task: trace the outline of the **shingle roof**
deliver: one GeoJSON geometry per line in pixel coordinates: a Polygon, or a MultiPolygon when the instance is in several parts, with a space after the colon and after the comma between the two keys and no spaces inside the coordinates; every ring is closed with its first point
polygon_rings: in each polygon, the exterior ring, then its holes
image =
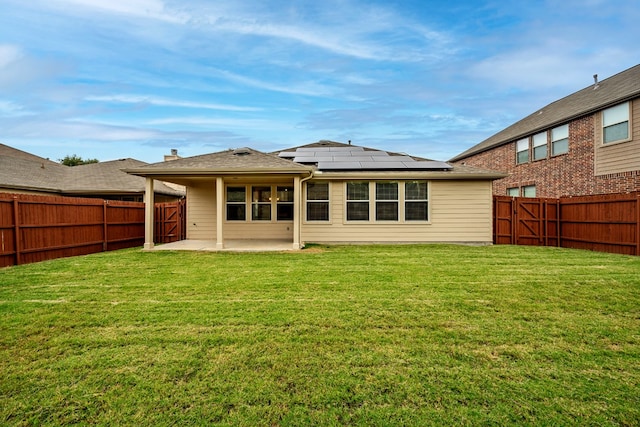
{"type": "MultiPolygon", "coordinates": [[[[121,169],[141,166],[147,164],[134,159],[125,159],[68,167],[0,143],[0,187],[24,190],[41,191],[61,193],[99,194],[104,193],[145,193],[145,179],[124,173],[121,169]]],[[[173,189],[161,183],[156,183],[155,191],[162,194],[181,197],[184,193],[173,189]]]]}
{"type": "Polygon", "coordinates": [[[311,168],[277,157],[276,155],[264,153],[250,148],[243,147],[235,150],[227,150],[219,152],[146,165],[127,169],[131,173],[142,174],[146,173],[163,172],[171,173],[190,172],[215,173],[236,171],[251,171],[262,172],[279,171],[300,172],[309,171],[311,168]]]}
{"type": "MultiPolygon", "coordinates": [[[[307,148],[337,148],[358,147],[353,145],[330,141],[319,141],[317,142],[270,153],[265,153],[248,148],[242,148],[158,163],[127,169],[128,173],[142,176],[195,175],[211,175],[225,173],[263,172],[267,173],[276,172],[297,173],[318,170],[317,166],[306,165],[278,157],[281,153],[285,153],[307,148]]],[[[500,172],[460,165],[451,165],[451,169],[434,168],[430,173],[444,179],[448,177],[461,179],[467,177],[482,179],[492,179],[506,176],[500,172]]],[[[431,165],[435,161],[413,156],[407,156],[416,161],[431,165]]],[[[341,169],[338,173],[361,173],[363,169],[359,168],[352,170],[341,169]]],[[[409,172],[406,168],[396,171],[368,171],[375,174],[394,172],[409,172]]],[[[384,151],[387,155],[403,157],[408,155],[384,151]]],[[[382,151],[377,149],[362,147],[365,152],[382,151]]]]}
{"type": "Polygon", "coordinates": [[[529,135],[598,111],[613,105],[640,96],[640,64],[615,75],[554,102],[540,109],[528,116],[469,149],[454,157],[449,161],[458,161],[473,155],[510,142],[529,135]]]}

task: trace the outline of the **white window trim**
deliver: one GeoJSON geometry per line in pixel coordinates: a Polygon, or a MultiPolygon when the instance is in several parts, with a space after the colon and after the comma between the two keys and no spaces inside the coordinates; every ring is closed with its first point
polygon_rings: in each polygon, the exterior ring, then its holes
{"type": "Polygon", "coordinates": [[[570,135],[569,128],[569,123],[563,125],[557,126],[550,130],[550,150],[549,154],[551,158],[552,157],[563,155],[569,153],[570,146],[569,135],[570,135]],[[554,143],[559,142],[567,139],[567,150],[561,153],[554,153],[554,143]],[[566,127],[566,137],[561,138],[557,139],[554,139],[554,130],[566,127]]]}
{"type": "Polygon", "coordinates": [[[370,225],[374,224],[389,225],[430,225],[432,216],[431,187],[431,181],[426,179],[383,180],[368,180],[369,186],[369,220],[347,220],[347,182],[366,182],[362,180],[346,181],[343,184],[343,224],[348,225],[370,225]],[[375,204],[377,201],[375,193],[375,184],[378,182],[394,182],[398,184],[398,220],[383,220],[377,221],[375,217],[376,212],[376,208],[375,204]],[[407,201],[405,197],[405,183],[412,181],[426,181],[427,185],[427,199],[423,200],[409,200],[416,202],[422,201],[427,203],[427,220],[423,221],[419,220],[406,220],[405,215],[405,202],[407,201]]]}
{"type": "Polygon", "coordinates": [[[632,101],[626,101],[626,102],[615,105],[601,111],[600,129],[601,141],[601,145],[605,147],[612,146],[617,144],[629,142],[633,139],[633,129],[632,116],[633,118],[632,109],[632,101]],[[627,120],[622,121],[610,124],[606,126],[604,122],[605,118],[605,111],[613,108],[618,107],[627,103],[628,110],[627,115],[627,120]],[[627,123],[627,129],[628,137],[625,139],[617,140],[609,142],[605,142],[605,128],[608,127],[617,125],[626,121],[627,123]]]}
{"type": "Polygon", "coordinates": [[[333,223],[332,218],[331,209],[332,203],[331,199],[332,189],[332,182],[328,181],[317,181],[316,183],[326,183],[328,186],[328,200],[313,200],[309,201],[307,198],[307,186],[309,182],[304,182],[303,195],[303,203],[302,224],[314,224],[325,225],[333,223]],[[328,202],[328,220],[308,220],[307,217],[308,202],[328,202]]]}

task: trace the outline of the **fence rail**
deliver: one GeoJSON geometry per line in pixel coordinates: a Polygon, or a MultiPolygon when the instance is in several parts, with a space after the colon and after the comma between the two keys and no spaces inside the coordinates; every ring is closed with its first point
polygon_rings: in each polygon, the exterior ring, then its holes
{"type": "MultiPolygon", "coordinates": [[[[36,262],[57,258],[87,254],[139,246],[144,243],[144,203],[96,199],[46,196],[0,193],[0,267],[36,262]]],[[[185,219],[184,202],[156,204],[156,215],[163,211],[173,209],[177,212],[171,219],[172,229],[178,229],[185,219]]],[[[165,233],[154,238],[164,243],[184,238],[183,234],[177,233],[169,235],[165,233]]],[[[165,229],[161,215],[161,220],[157,228],[165,229]]]]}
{"type": "Polygon", "coordinates": [[[505,244],[554,246],[633,255],[640,255],[640,192],[633,193],[572,197],[556,199],[528,198],[515,198],[504,196],[494,196],[494,244],[505,244]]]}

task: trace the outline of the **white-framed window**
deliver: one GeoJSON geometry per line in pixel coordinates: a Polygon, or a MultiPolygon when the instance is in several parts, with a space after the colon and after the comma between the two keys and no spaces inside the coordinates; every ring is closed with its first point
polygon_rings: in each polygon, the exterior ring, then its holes
{"type": "Polygon", "coordinates": [[[246,221],[246,188],[243,186],[228,186],[226,189],[226,215],[227,221],[246,221]]]}
{"type": "Polygon", "coordinates": [[[399,198],[398,189],[398,182],[375,182],[375,197],[376,195],[375,208],[376,211],[375,216],[376,221],[398,221],[398,209],[399,207],[398,202],[399,198]]]}
{"type": "Polygon", "coordinates": [[[374,181],[366,182],[362,181],[346,183],[346,221],[351,222],[361,221],[366,222],[385,222],[392,221],[401,223],[421,221],[426,223],[429,219],[429,193],[427,180],[411,180],[409,181],[374,181]]]}
{"type": "Polygon", "coordinates": [[[329,221],[329,182],[306,182],[306,221],[329,221]]]}
{"type": "Polygon", "coordinates": [[[369,221],[369,182],[347,182],[346,189],[347,189],[346,216],[347,221],[369,221]]]}
{"type": "Polygon", "coordinates": [[[536,196],[536,186],[534,185],[530,185],[526,186],[522,186],[522,196],[524,197],[528,197],[535,198],[536,196]]]}
{"type": "Polygon", "coordinates": [[[551,155],[553,156],[567,153],[569,150],[569,125],[565,124],[552,129],[551,132],[551,155]]]}
{"type": "Polygon", "coordinates": [[[629,102],[627,102],[608,108],[603,111],[603,144],[621,141],[629,139],[629,116],[630,106],[629,102]]]}
{"type": "Polygon", "coordinates": [[[521,164],[529,162],[529,138],[524,138],[517,141],[516,146],[516,160],[517,164],[521,164]]]}
{"type": "Polygon", "coordinates": [[[519,197],[520,195],[520,188],[518,187],[512,187],[507,189],[507,195],[511,197],[519,197]]]}
{"type": "Polygon", "coordinates": [[[533,145],[533,160],[539,160],[547,158],[547,132],[540,132],[542,133],[535,134],[532,139],[533,145]]]}
{"type": "Polygon", "coordinates": [[[252,202],[252,213],[251,217],[253,221],[271,221],[271,186],[251,186],[252,202]]]}
{"type": "Polygon", "coordinates": [[[294,213],[294,187],[285,185],[228,185],[226,188],[226,221],[292,221],[294,213]]]}
{"type": "Polygon", "coordinates": [[[278,221],[292,221],[294,214],[294,190],[293,186],[276,186],[276,217],[278,221]]]}
{"type": "Polygon", "coordinates": [[[405,204],[405,213],[404,211],[405,221],[428,221],[428,184],[426,180],[419,180],[415,181],[409,181],[405,182],[405,190],[404,194],[405,204]]]}

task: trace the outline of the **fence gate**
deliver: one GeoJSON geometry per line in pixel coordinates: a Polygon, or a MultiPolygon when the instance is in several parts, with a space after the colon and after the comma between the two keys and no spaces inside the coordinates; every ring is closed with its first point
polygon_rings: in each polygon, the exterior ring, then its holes
{"type": "Polygon", "coordinates": [[[177,202],[167,203],[160,203],[155,205],[155,243],[168,243],[186,239],[186,204],[184,199],[177,202]]]}
{"type": "Polygon", "coordinates": [[[503,196],[494,196],[494,244],[509,244],[543,246],[558,246],[558,236],[559,228],[558,203],[557,199],[529,198],[515,198],[503,196]]]}

